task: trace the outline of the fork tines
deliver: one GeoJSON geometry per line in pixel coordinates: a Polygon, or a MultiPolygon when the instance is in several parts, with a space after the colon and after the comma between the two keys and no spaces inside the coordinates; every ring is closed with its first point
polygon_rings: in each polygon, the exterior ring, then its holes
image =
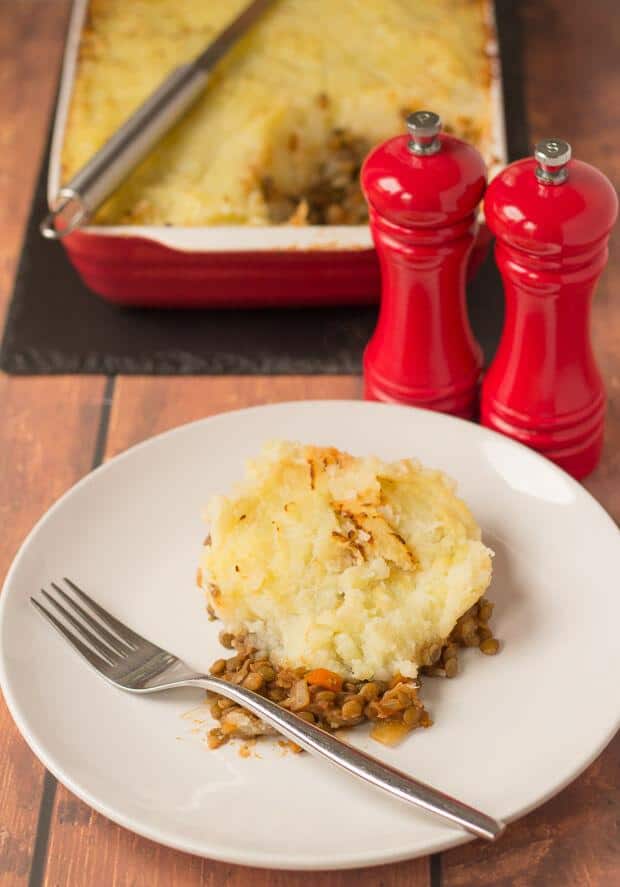
{"type": "Polygon", "coordinates": [[[106,671],[135,651],[141,643],[147,643],[143,638],[116,619],[92,599],[70,579],[64,578],[64,582],[74,594],[70,595],[55,582],[51,583],[52,593],[41,588],[41,594],[62,617],[62,621],[42,603],[34,597],[30,598],[32,604],[91,664],[101,671],[106,671]],[[87,609],[79,603],[76,597],[86,605],[87,609]]]}

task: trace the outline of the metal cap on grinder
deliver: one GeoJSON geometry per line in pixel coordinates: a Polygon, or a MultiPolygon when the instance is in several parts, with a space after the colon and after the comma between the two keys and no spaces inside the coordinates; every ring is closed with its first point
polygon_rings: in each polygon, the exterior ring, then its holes
{"type": "Polygon", "coordinates": [[[422,110],[408,115],[406,122],[408,131],[411,137],[408,143],[409,151],[419,155],[431,155],[437,153],[441,148],[441,141],[437,138],[442,128],[442,120],[436,113],[422,110]]]}
{"type": "Polygon", "coordinates": [[[545,184],[556,185],[564,183],[568,177],[567,165],[572,155],[571,145],[567,142],[556,138],[550,138],[537,143],[535,147],[534,156],[538,164],[536,171],[536,176],[539,181],[545,184]]]}

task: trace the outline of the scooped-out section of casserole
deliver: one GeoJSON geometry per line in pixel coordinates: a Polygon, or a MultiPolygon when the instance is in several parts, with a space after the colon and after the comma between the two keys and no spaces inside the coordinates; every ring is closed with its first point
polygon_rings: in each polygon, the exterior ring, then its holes
{"type": "MultiPolygon", "coordinates": [[[[97,212],[95,223],[188,226],[294,224],[364,224],[367,210],[358,183],[360,165],[371,146],[402,131],[404,116],[424,106],[441,114],[446,130],[471,140],[492,163],[491,61],[488,55],[487,0],[277,0],[248,35],[219,63],[206,90],[190,111],[97,212]]],[[[62,152],[62,178],[65,183],[90,158],[174,67],[191,59],[246,5],[246,0],[131,0],[91,0],[83,32],[62,152]]]]}

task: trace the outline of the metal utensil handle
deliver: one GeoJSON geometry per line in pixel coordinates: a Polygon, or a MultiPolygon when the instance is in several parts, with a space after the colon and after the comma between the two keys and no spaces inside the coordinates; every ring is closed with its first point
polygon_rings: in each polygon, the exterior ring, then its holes
{"type": "Polygon", "coordinates": [[[190,106],[204,89],[209,78],[209,71],[193,62],[175,69],[60,192],[57,204],[41,224],[40,229],[44,236],[51,239],[60,239],[87,219],[116,188],[132,169],[151,149],[161,137],[190,106]],[[63,228],[56,227],[57,218],[68,209],[69,213],[63,220],[63,228]]]}
{"type": "Polygon", "coordinates": [[[305,721],[273,702],[249,690],[214,677],[204,677],[191,682],[196,685],[218,693],[240,704],[262,718],[304,748],[319,755],[348,772],[402,800],[456,823],[471,833],[487,840],[493,840],[505,829],[503,823],[425,784],[345,743],[326,731],[305,721]]]}

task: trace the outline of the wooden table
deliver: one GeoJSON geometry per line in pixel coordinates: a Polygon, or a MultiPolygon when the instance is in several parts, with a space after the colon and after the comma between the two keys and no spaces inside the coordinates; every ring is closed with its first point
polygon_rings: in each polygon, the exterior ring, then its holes
{"type": "MultiPolygon", "coordinates": [[[[606,887],[620,881],[620,737],[616,739],[579,779],[534,813],[511,825],[493,847],[475,842],[434,857],[354,872],[314,873],[269,872],[212,862],[163,848],[122,829],[91,810],[48,775],[20,737],[4,705],[0,701],[0,884],[5,885],[118,885],[240,887],[371,887],[444,887],[523,885],[606,887]]],[[[0,377],[1,526],[0,567],[3,576],[24,536],[53,501],[92,467],[146,437],[183,422],[251,404],[317,397],[359,397],[361,381],[353,377],[72,377],[0,377]]],[[[620,125],[616,111],[620,94],[617,77],[620,19],[615,0],[526,0],[520,4],[527,34],[525,60],[527,102],[532,136],[562,135],[572,142],[575,154],[600,166],[615,182],[620,181],[620,125]]],[[[0,311],[6,308],[53,95],[69,0],[0,0],[0,311]]],[[[620,285],[620,234],[616,232],[608,270],[597,294],[592,333],[610,396],[607,439],[603,463],[585,484],[617,520],[620,515],[620,305],[615,287],[620,285]]],[[[617,577],[610,577],[610,593],[617,593],[617,577]]]]}

